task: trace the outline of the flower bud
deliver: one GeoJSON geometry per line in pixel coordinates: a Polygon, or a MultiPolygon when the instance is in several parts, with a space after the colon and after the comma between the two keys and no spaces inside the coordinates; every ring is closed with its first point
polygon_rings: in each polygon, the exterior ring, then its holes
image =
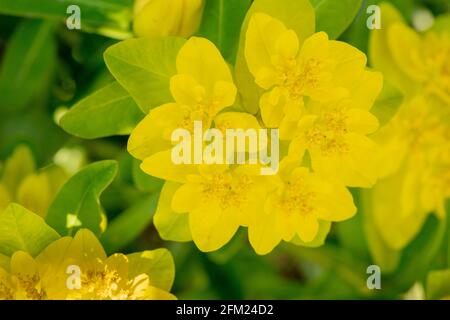
{"type": "Polygon", "coordinates": [[[134,7],[134,23],[133,28],[136,35],[140,37],[149,36],[176,36],[189,37],[197,30],[200,24],[204,5],[204,0],[136,0],[134,7]]]}

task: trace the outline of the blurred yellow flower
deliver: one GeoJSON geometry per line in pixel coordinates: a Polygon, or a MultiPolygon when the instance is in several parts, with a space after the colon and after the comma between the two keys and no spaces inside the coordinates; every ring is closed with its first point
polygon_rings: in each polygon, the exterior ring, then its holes
{"type": "Polygon", "coordinates": [[[50,166],[41,170],[37,171],[33,156],[29,148],[25,145],[21,145],[16,148],[11,156],[5,162],[2,172],[0,183],[0,213],[10,202],[15,202],[20,204],[43,217],[47,214],[48,207],[59,189],[64,184],[68,177],[64,170],[56,166],[50,166]]]}
{"type": "Polygon", "coordinates": [[[384,73],[386,81],[390,83],[404,95],[404,101],[390,121],[372,137],[381,147],[378,171],[381,179],[367,195],[369,196],[376,228],[385,243],[392,249],[401,250],[417,235],[428,215],[434,212],[439,218],[445,215],[444,202],[450,195],[450,32],[440,32],[432,30],[421,34],[408,27],[398,11],[391,5],[384,2],[381,6],[383,29],[373,31],[370,40],[370,50],[373,66],[384,73]]]}
{"type": "Polygon", "coordinates": [[[200,24],[204,5],[204,0],[136,0],[134,6],[134,19],[133,28],[136,35],[140,37],[169,36],[174,36],[189,37],[197,30],[200,24]]]}
{"type": "Polygon", "coordinates": [[[374,67],[384,72],[387,79],[401,90],[407,97],[419,93],[446,105],[450,104],[450,30],[442,32],[429,31],[421,34],[409,27],[394,7],[384,2],[381,8],[384,21],[384,26],[382,30],[373,32],[371,39],[371,58],[374,67]]]}
{"type": "Polygon", "coordinates": [[[419,230],[428,214],[433,212],[442,218],[445,213],[445,201],[450,195],[450,111],[428,102],[421,96],[417,96],[404,104],[392,120],[373,137],[382,146],[379,172],[381,179],[371,192],[373,199],[373,208],[374,220],[380,234],[389,246],[395,249],[401,249],[410,242],[419,230]]]}
{"type": "Polygon", "coordinates": [[[255,13],[250,19],[246,35],[245,54],[248,67],[258,86],[266,90],[260,100],[261,115],[266,127],[280,127],[280,138],[286,140],[292,139],[293,130],[300,118],[305,112],[305,98],[309,98],[315,101],[327,102],[348,96],[351,92],[356,91],[363,92],[352,96],[356,105],[360,104],[360,108],[368,110],[379,92],[381,85],[381,79],[380,74],[366,71],[366,55],[353,47],[343,42],[329,40],[327,34],[323,32],[315,33],[300,44],[298,35],[292,30],[287,29],[282,22],[264,13],[255,13]]]}
{"type": "MultiPolygon", "coordinates": [[[[22,251],[15,252],[9,260],[9,263],[1,263],[0,268],[0,299],[24,299],[28,300],[59,299],[121,299],[173,299],[176,298],[165,290],[168,288],[159,288],[154,285],[160,275],[147,274],[145,268],[155,255],[161,255],[162,249],[129,255],[117,254],[107,257],[101,245],[93,233],[85,229],[78,231],[74,238],[64,237],[53,242],[35,258],[22,251]]],[[[165,257],[170,266],[168,272],[173,274],[173,260],[165,257]]]]}

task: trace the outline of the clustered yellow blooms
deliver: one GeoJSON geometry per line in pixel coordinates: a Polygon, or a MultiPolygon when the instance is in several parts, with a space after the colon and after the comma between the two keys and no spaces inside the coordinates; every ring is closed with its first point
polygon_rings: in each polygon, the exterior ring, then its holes
{"type": "Polygon", "coordinates": [[[378,129],[378,120],[369,111],[382,87],[381,73],[367,71],[365,54],[345,43],[329,39],[325,32],[314,33],[302,43],[294,30],[288,29],[281,21],[261,12],[257,12],[250,16],[245,36],[245,60],[256,84],[264,91],[260,100],[260,113],[254,115],[239,111],[239,98],[229,67],[215,46],[209,40],[195,37],[189,39],[178,53],[176,64],[178,73],[170,80],[170,88],[174,101],[153,109],[132,132],[128,145],[129,153],[143,161],[141,167],[144,172],[168,181],[161,192],[155,223],[161,234],[167,234],[167,230],[176,230],[180,235],[165,237],[182,241],[193,240],[201,251],[217,250],[229,241],[240,226],[248,228],[249,241],[258,254],[267,254],[282,240],[289,242],[299,240],[307,245],[317,239],[321,228],[329,228],[331,222],[349,219],[357,212],[352,197],[347,187],[371,187],[377,179],[376,171],[377,145],[367,136],[378,129]],[[282,148],[280,167],[276,175],[262,177],[259,165],[241,164],[236,165],[220,164],[174,164],[171,159],[171,134],[175,128],[184,128],[192,132],[194,120],[202,121],[204,130],[211,127],[219,129],[274,128],[279,129],[281,141],[287,148],[282,148]]]}
{"type": "Polygon", "coordinates": [[[171,36],[176,36],[187,37],[192,35],[198,28],[200,24],[202,16],[204,4],[204,0],[135,0],[134,7],[134,14],[133,29],[136,35],[140,37],[171,36]]]}
{"type": "Polygon", "coordinates": [[[441,219],[444,215],[444,200],[450,196],[450,30],[433,30],[420,34],[409,27],[403,20],[400,14],[389,3],[381,6],[383,29],[375,32],[371,35],[370,52],[374,67],[385,74],[385,79],[399,90],[404,97],[403,103],[388,124],[379,130],[373,137],[381,147],[380,165],[378,169],[381,180],[370,192],[373,213],[376,229],[384,241],[390,248],[399,250],[405,247],[418,233],[428,214],[434,213],[441,219]]]}
{"type": "Polygon", "coordinates": [[[101,245],[93,233],[85,229],[80,229],[73,238],[69,237],[60,238],[49,245],[35,258],[22,251],[15,252],[11,258],[0,256],[0,300],[55,300],[68,299],[99,300],[106,299],[123,300],[146,299],[175,299],[173,295],[153,285],[153,278],[140,269],[140,259],[146,258],[135,254],[130,255],[116,254],[107,257],[101,245]],[[70,277],[76,276],[71,266],[79,267],[80,273],[79,284],[70,277]]]}
{"type": "Polygon", "coordinates": [[[64,170],[56,166],[48,167],[38,171],[36,169],[36,165],[31,152],[27,146],[21,145],[16,148],[11,156],[5,162],[1,173],[0,186],[0,212],[8,206],[11,202],[19,203],[31,211],[36,213],[43,217],[46,215],[51,202],[59,189],[64,183],[68,177],[64,170]]]}

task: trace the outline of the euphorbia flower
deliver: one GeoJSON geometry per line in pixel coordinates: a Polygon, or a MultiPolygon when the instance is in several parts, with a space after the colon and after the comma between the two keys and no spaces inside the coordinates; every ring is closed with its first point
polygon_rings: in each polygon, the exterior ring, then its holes
{"type": "Polygon", "coordinates": [[[317,172],[330,179],[334,179],[346,186],[357,187],[371,187],[377,179],[376,165],[377,155],[377,146],[367,135],[376,131],[378,127],[378,120],[368,110],[362,109],[350,99],[343,99],[315,105],[311,104],[308,107],[309,114],[302,117],[297,126],[295,136],[290,145],[289,150],[290,156],[301,157],[307,149],[311,160],[312,168],[317,172]]]}
{"type": "MultiPolygon", "coordinates": [[[[239,226],[248,226],[257,221],[264,207],[264,200],[268,191],[273,188],[272,177],[260,175],[260,167],[256,165],[240,165],[236,166],[222,165],[205,165],[189,166],[189,172],[176,165],[164,158],[164,153],[162,152],[149,159],[142,167],[145,172],[160,178],[180,183],[172,197],[170,204],[171,214],[176,215],[188,213],[189,228],[193,240],[201,251],[214,251],[226,244],[238,230],[239,226]]],[[[165,198],[165,194],[161,194],[161,198],[165,198]]]]}
{"type": "Polygon", "coordinates": [[[0,299],[28,299],[32,300],[55,299],[118,299],[122,300],[135,299],[172,299],[175,297],[163,289],[155,286],[159,279],[152,278],[152,274],[147,274],[145,268],[146,260],[151,262],[151,256],[156,251],[150,251],[129,255],[117,254],[107,257],[101,245],[93,233],[85,229],[78,231],[74,238],[64,237],[53,242],[35,258],[22,251],[15,252],[10,259],[9,265],[7,269],[0,267],[0,299]],[[77,277],[74,267],[80,270],[78,283],[70,277],[77,277]]]}
{"type": "Polygon", "coordinates": [[[355,48],[343,42],[329,40],[327,34],[323,32],[316,33],[305,40],[303,44],[299,43],[299,38],[293,30],[287,29],[282,22],[264,13],[255,13],[250,19],[246,35],[245,50],[245,55],[248,67],[258,85],[266,91],[261,97],[260,104],[262,119],[267,127],[279,127],[281,139],[292,139],[292,128],[298,122],[305,111],[305,97],[316,101],[325,102],[345,97],[358,87],[362,82],[367,95],[354,102],[366,105],[372,103],[377,94],[373,95],[372,91],[376,92],[381,84],[378,80],[378,75],[365,71],[366,61],[365,55],[355,48]]]}
{"type": "Polygon", "coordinates": [[[426,95],[446,105],[450,104],[450,30],[439,32],[432,30],[421,34],[409,27],[398,12],[390,4],[382,3],[381,9],[384,25],[382,30],[374,31],[371,36],[370,47],[371,59],[374,67],[384,73],[387,79],[407,96],[413,95],[420,92],[421,95],[426,95]]]}
{"type": "Polygon", "coordinates": [[[194,126],[194,121],[202,121],[204,130],[209,128],[215,116],[226,107],[233,105],[236,97],[236,89],[228,66],[216,47],[208,39],[192,37],[187,41],[178,54],[176,64],[178,74],[172,77],[170,83],[170,89],[175,102],[166,104],[153,109],[138,125],[133,131],[128,142],[128,150],[135,158],[144,159],[156,152],[171,149],[171,134],[175,129],[182,128],[192,131],[194,126]]]}
{"type": "Polygon", "coordinates": [[[204,5],[204,0],[135,0],[134,9],[134,15],[133,28],[136,35],[141,37],[170,36],[176,36],[187,37],[192,35],[198,28],[200,24],[204,5]]]}
{"type": "Polygon", "coordinates": [[[269,194],[266,201],[264,214],[260,214],[257,222],[249,226],[249,238],[252,245],[259,254],[265,254],[269,252],[282,240],[289,242],[297,236],[305,243],[313,241],[318,234],[320,222],[342,221],[351,218],[356,212],[351,193],[342,185],[329,181],[324,177],[312,172],[306,167],[301,167],[296,159],[285,157],[282,162],[279,174],[281,182],[273,192],[269,194]]]}

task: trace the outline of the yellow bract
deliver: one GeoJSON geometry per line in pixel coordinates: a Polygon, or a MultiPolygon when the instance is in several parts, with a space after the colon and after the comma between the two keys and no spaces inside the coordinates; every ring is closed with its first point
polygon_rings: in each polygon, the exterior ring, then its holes
{"type": "Polygon", "coordinates": [[[204,5],[204,0],[135,0],[134,11],[134,17],[133,28],[136,35],[142,37],[169,36],[178,36],[187,37],[192,35],[198,28],[200,24],[204,5]]]}
{"type": "Polygon", "coordinates": [[[336,41],[330,41],[326,33],[322,32],[314,34],[305,40],[300,48],[297,34],[292,30],[287,29],[282,22],[263,13],[255,13],[250,19],[246,35],[245,52],[248,68],[253,75],[257,84],[266,91],[261,98],[260,103],[262,119],[267,127],[280,127],[280,138],[288,140],[292,138],[292,128],[308,110],[305,106],[306,98],[322,102],[329,102],[348,96],[362,83],[367,91],[364,96],[354,95],[356,105],[361,102],[360,107],[368,109],[381,89],[381,80],[379,75],[374,75],[365,70],[366,58],[363,53],[345,43],[336,41]]]}
{"type": "Polygon", "coordinates": [[[283,159],[278,177],[280,182],[276,185],[276,189],[269,193],[265,202],[264,214],[259,214],[257,219],[249,228],[249,239],[256,252],[260,254],[265,254],[269,252],[282,240],[289,242],[297,235],[304,243],[309,243],[317,237],[319,230],[319,221],[342,221],[350,218],[357,212],[350,192],[342,185],[329,181],[324,177],[312,172],[307,168],[299,166],[298,160],[287,157],[283,159]]]}
{"type": "Polygon", "coordinates": [[[170,83],[170,89],[175,102],[166,104],[153,109],[138,125],[133,131],[128,142],[128,151],[135,157],[142,160],[159,151],[170,149],[171,145],[171,133],[178,128],[193,130],[194,121],[202,121],[204,130],[210,127],[215,116],[223,109],[233,104],[236,97],[236,89],[229,68],[216,47],[207,39],[193,37],[187,41],[178,54],[176,64],[178,74],[172,77],[170,83]]]}
{"type": "Polygon", "coordinates": [[[389,247],[396,250],[404,248],[418,233],[428,215],[433,212],[443,218],[445,201],[450,195],[450,72],[450,33],[436,33],[431,31],[421,34],[408,27],[394,8],[388,4],[382,4],[383,29],[372,32],[370,44],[371,59],[375,67],[384,73],[387,80],[403,93],[405,100],[389,123],[382,128],[372,137],[382,147],[378,170],[381,179],[369,194],[371,198],[373,217],[378,232],[389,247]]]}
{"type": "Polygon", "coordinates": [[[7,269],[0,267],[0,299],[24,299],[28,300],[59,299],[121,299],[174,299],[174,297],[163,288],[154,287],[152,276],[139,270],[146,257],[129,256],[118,254],[107,257],[101,245],[95,236],[89,230],[83,229],[78,231],[74,238],[64,237],[53,242],[35,258],[22,251],[15,252],[10,259],[7,269]]]}

